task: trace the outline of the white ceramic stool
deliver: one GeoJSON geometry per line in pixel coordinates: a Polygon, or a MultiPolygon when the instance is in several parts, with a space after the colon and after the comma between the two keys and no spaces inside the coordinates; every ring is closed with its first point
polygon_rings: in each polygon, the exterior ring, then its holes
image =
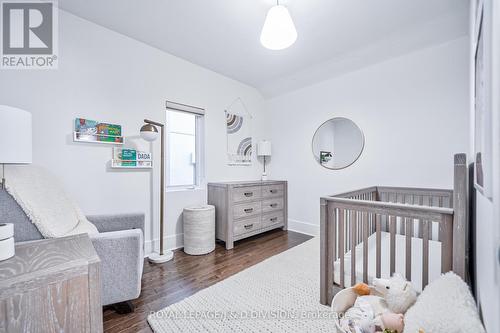
{"type": "Polygon", "coordinates": [[[184,242],[184,252],[191,255],[200,255],[212,252],[215,248],[215,207],[211,205],[205,205],[201,206],[192,206],[184,208],[183,212],[184,242]]]}

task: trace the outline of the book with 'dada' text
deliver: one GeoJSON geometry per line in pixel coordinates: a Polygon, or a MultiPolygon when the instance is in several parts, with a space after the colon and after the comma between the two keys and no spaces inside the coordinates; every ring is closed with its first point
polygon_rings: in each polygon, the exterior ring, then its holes
{"type": "Polygon", "coordinates": [[[150,152],[146,152],[138,151],[134,149],[124,148],[114,148],[113,153],[113,160],[120,166],[125,166],[134,167],[138,166],[145,167],[152,167],[152,155],[150,152]]]}

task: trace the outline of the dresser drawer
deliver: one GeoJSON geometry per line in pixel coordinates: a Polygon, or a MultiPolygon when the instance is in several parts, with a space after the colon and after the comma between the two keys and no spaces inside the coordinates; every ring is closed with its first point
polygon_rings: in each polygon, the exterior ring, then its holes
{"type": "Polygon", "coordinates": [[[268,185],[262,186],[262,198],[279,197],[284,196],[284,185],[280,184],[275,184],[277,185],[268,185]]]}
{"type": "Polygon", "coordinates": [[[234,188],[233,193],[233,201],[236,202],[250,201],[253,200],[260,199],[262,195],[262,190],[261,186],[251,186],[247,187],[240,187],[234,188]]]}
{"type": "Polygon", "coordinates": [[[233,218],[235,219],[239,219],[261,214],[261,200],[256,202],[241,203],[233,206],[233,218]]]}
{"type": "Polygon", "coordinates": [[[262,215],[261,221],[262,221],[261,227],[264,228],[274,225],[283,225],[284,223],[284,213],[281,209],[281,211],[277,211],[272,213],[269,213],[262,215]]]}
{"type": "Polygon", "coordinates": [[[266,199],[262,201],[262,211],[263,213],[275,211],[280,210],[282,210],[284,206],[284,198],[282,197],[278,197],[276,198],[266,199]]]}
{"type": "Polygon", "coordinates": [[[261,228],[261,218],[262,217],[258,216],[257,217],[246,219],[235,221],[234,220],[233,228],[234,236],[236,236],[251,232],[257,230],[261,228]]]}

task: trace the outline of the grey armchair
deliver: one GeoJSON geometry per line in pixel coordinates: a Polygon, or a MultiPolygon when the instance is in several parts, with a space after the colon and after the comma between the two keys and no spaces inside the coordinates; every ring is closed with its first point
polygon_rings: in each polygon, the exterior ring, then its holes
{"type": "MultiPolygon", "coordinates": [[[[101,260],[102,301],[102,305],[107,305],[129,301],[140,296],[144,256],[144,244],[143,240],[144,220],[144,214],[123,214],[125,215],[93,216],[86,217],[99,229],[99,234],[90,236],[94,247],[101,260]]],[[[4,190],[0,188],[0,223],[14,223],[14,237],[16,242],[44,239],[42,235],[25,214],[22,209],[12,197],[4,190]]]]}

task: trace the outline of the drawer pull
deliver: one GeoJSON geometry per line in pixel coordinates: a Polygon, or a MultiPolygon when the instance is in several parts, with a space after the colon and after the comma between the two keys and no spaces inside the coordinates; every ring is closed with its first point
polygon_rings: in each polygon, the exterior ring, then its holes
{"type": "Polygon", "coordinates": [[[269,192],[274,194],[275,193],[279,192],[278,191],[277,189],[273,189],[269,190],[269,192]]]}
{"type": "Polygon", "coordinates": [[[272,222],[275,222],[279,219],[276,217],[272,217],[274,218],[270,218],[271,223],[272,222]]]}
{"type": "Polygon", "coordinates": [[[270,207],[274,208],[278,206],[278,204],[277,203],[273,203],[269,205],[271,206],[270,207]]]}
{"type": "Polygon", "coordinates": [[[244,225],[244,228],[247,229],[247,230],[252,228],[253,226],[253,222],[252,224],[244,225]]]}
{"type": "Polygon", "coordinates": [[[245,197],[252,197],[253,196],[253,192],[246,192],[244,193],[245,197]]]}
{"type": "Polygon", "coordinates": [[[253,208],[246,208],[248,209],[244,209],[245,214],[246,213],[250,213],[253,212],[253,208]]]}

